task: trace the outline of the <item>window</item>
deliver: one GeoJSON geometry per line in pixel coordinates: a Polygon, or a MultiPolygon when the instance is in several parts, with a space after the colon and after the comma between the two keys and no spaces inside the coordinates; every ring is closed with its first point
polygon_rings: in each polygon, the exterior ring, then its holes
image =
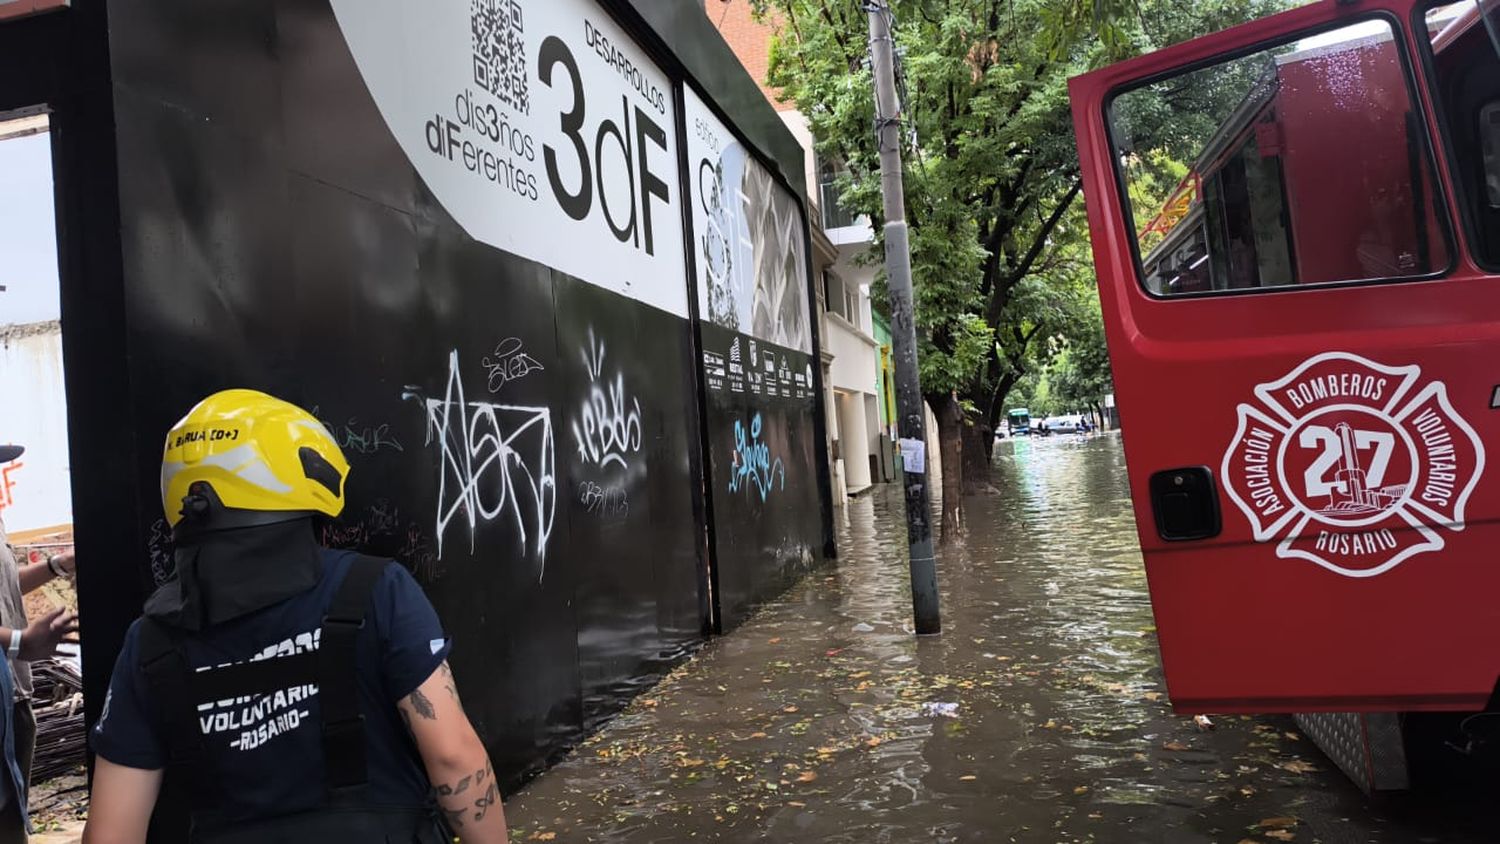
{"type": "Polygon", "coordinates": [[[1244,291],[1302,285],[1424,277],[1443,271],[1450,263],[1447,234],[1422,123],[1413,105],[1407,74],[1389,22],[1377,18],[1310,35],[1125,91],[1111,101],[1109,118],[1146,289],[1162,296],[1244,291]]]}
{"type": "Polygon", "coordinates": [[[1450,168],[1476,260],[1487,268],[1500,270],[1500,22],[1500,3],[1490,0],[1482,7],[1476,0],[1432,6],[1424,11],[1431,73],[1442,131],[1450,153],[1450,168]]]}
{"type": "Polygon", "coordinates": [[[825,305],[828,311],[848,319],[849,312],[844,282],[837,274],[830,270],[824,270],[825,305]]]}
{"type": "Polygon", "coordinates": [[[845,168],[821,157],[818,160],[819,186],[819,204],[823,218],[823,226],[825,230],[846,227],[855,225],[857,220],[856,216],[843,208],[841,202],[842,194],[838,182],[839,178],[845,173],[845,168]]]}

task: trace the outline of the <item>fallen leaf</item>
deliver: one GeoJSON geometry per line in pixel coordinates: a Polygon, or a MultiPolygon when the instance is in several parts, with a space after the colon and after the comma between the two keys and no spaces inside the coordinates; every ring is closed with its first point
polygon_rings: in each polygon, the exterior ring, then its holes
{"type": "Polygon", "coordinates": [[[964,775],[959,778],[960,781],[973,781],[977,780],[977,775],[964,775]]]}
{"type": "Polygon", "coordinates": [[[798,776],[797,781],[805,783],[815,781],[819,775],[812,771],[804,771],[798,776]]]}
{"type": "Polygon", "coordinates": [[[764,732],[757,732],[750,734],[749,738],[754,739],[762,739],[767,738],[767,734],[764,732]]]}
{"type": "Polygon", "coordinates": [[[881,739],[878,737],[873,737],[868,739],[866,743],[869,747],[873,748],[879,746],[881,743],[881,739]]]}
{"type": "Polygon", "coordinates": [[[1286,739],[1293,741],[1300,741],[1302,737],[1298,734],[1293,732],[1285,732],[1284,735],[1286,739]]]}
{"type": "Polygon", "coordinates": [[[1286,830],[1272,830],[1264,833],[1266,837],[1282,841],[1291,841],[1295,840],[1295,834],[1286,830]]]}
{"type": "Polygon", "coordinates": [[[1143,698],[1148,701],[1155,702],[1159,701],[1163,696],[1161,692],[1147,692],[1143,694],[1143,698]]]}
{"type": "Polygon", "coordinates": [[[806,807],[806,803],[798,801],[789,801],[787,804],[788,806],[802,808],[806,807]]]}
{"type": "Polygon", "coordinates": [[[1175,752],[1187,751],[1193,749],[1188,745],[1178,741],[1169,741],[1162,745],[1163,749],[1175,752]]]}
{"type": "Polygon", "coordinates": [[[1298,819],[1293,817],[1272,817],[1259,822],[1255,825],[1262,829],[1282,829],[1294,827],[1299,823],[1298,819]]]}
{"type": "Polygon", "coordinates": [[[768,644],[778,644],[782,641],[781,637],[774,637],[768,640],[768,644]]]}
{"type": "Polygon", "coordinates": [[[1089,786],[1079,786],[1074,789],[1074,795],[1081,795],[1086,794],[1089,790],[1089,786]]]}
{"type": "Polygon", "coordinates": [[[655,707],[658,705],[658,701],[655,699],[645,699],[641,701],[643,706],[650,707],[655,707]]]}
{"type": "Polygon", "coordinates": [[[556,839],[556,832],[539,832],[533,833],[528,840],[541,841],[551,841],[556,839]]]}
{"type": "Polygon", "coordinates": [[[797,705],[789,705],[783,709],[784,712],[789,713],[795,713],[799,711],[797,705]]]}
{"type": "Polygon", "coordinates": [[[1049,719],[1046,723],[1042,725],[1042,729],[1056,729],[1058,725],[1056,721],[1049,719]]]}
{"type": "Polygon", "coordinates": [[[825,654],[826,656],[831,657],[835,656],[840,653],[846,649],[842,648],[837,648],[829,649],[825,654]]]}
{"type": "Polygon", "coordinates": [[[1282,763],[1277,766],[1283,769],[1294,773],[1303,774],[1315,772],[1319,769],[1317,766],[1302,760],[1293,760],[1288,762],[1282,763]]]}
{"type": "Polygon", "coordinates": [[[1214,726],[1211,720],[1206,715],[1195,715],[1194,720],[1195,724],[1200,731],[1205,731],[1212,730],[1214,726]]]}

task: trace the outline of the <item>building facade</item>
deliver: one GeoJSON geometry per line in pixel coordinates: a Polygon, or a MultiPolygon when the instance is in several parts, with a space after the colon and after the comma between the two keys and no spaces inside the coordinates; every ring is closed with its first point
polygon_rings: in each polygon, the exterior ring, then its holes
{"type": "Polygon", "coordinates": [[[796,139],[803,145],[816,277],[821,280],[818,299],[823,347],[824,386],[831,479],[836,504],[894,476],[892,449],[879,387],[882,356],[870,297],[877,266],[866,258],[875,240],[868,218],[852,216],[839,207],[835,185],[839,165],[818,159],[807,117],[767,84],[770,44],[775,32],[776,20],[756,20],[748,0],[704,0],[705,12],[796,139]]]}

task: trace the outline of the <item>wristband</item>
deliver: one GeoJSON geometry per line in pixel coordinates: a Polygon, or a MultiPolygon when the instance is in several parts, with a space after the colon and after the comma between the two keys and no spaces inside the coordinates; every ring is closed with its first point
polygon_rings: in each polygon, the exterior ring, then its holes
{"type": "Polygon", "coordinates": [[[18,658],[21,645],[22,632],[19,628],[12,631],[7,653],[10,659],[18,658]]]}
{"type": "Polygon", "coordinates": [[[59,568],[56,563],[57,555],[50,555],[47,560],[47,565],[54,577],[67,578],[67,573],[59,568]]]}

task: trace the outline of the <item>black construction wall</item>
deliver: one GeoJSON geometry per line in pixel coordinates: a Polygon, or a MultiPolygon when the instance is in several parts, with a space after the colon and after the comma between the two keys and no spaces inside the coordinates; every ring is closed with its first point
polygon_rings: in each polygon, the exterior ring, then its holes
{"type": "MultiPolygon", "coordinates": [[[[470,239],[428,192],[383,124],[326,6],[242,2],[232,6],[140,0],[113,4],[116,97],[131,377],[139,431],[163,431],[205,393],[234,385],[263,389],[313,409],[334,432],[353,463],[346,514],[324,534],[329,543],[394,556],[414,569],[455,638],[454,667],[470,711],[507,778],[513,781],[620,704],[619,695],[700,638],[698,525],[693,515],[699,441],[688,322],[470,239]],[[611,416],[622,402],[631,452],[622,464],[590,461],[571,430],[587,406],[611,416]]],[[[148,517],[156,498],[157,458],[151,436],[141,435],[138,493],[148,517]]],[[[158,547],[156,578],[170,569],[158,547]]]]}

